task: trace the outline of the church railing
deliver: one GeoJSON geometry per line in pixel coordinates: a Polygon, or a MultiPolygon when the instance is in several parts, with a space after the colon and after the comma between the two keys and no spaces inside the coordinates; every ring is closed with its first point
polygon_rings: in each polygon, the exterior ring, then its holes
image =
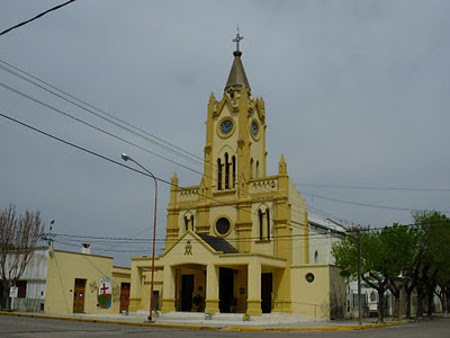
{"type": "Polygon", "coordinates": [[[179,188],[178,196],[179,196],[180,201],[196,200],[198,197],[199,187],[197,186],[193,186],[195,187],[191,187],[179,188]]]}
{"type": "Polygon", "coordinates": [[[272,191],[277,191],[278,189],[278,176],[268,176],[270,177],[258,178],[250,179],[249,184],[249,193],[254,194],[271,192],[272,191]]]}

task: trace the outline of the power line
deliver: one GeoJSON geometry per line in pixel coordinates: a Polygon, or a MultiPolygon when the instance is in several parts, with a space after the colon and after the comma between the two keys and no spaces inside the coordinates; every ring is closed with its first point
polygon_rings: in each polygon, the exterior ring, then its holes
{"type": "Polygon", "coordinates": [[[450,188],[429,188],[407,187],[387,187],[365,186],[345,185],[311,184],[295,184],[295,186],[311,187],[326,188],[354,189],[363,190],[377,190],[400,191],[406,191],[427,192],[450,192],[450,188]]]}
{"type": "Polygon", "coordinates": [[[34,17],[9,28],[1,32],[0,31],[0,36],[5,34],[15,29],[25,25],[47,14],[51,12],[59,9],[77,0],[71,0],[66,2],[49,9],[45,11],[40,13],[34,17]]]}
{"type": "MultiPolygon", "coordinates": [[[[361,206],[377,208],[384,209],[400,211],[406,211],[410,212],[417,211],[420,209],[416,209],[401,207],[397,207],[381,205],[377,205],[365,203],[343,200],[319,195],[307,193],[303,193],[306,195],[312,196],[314,197],[332,201],[346,204],[357,205],[361,206]]],[[[450,213],[446,211],[445,211],[442,213],[450,213]]]]}
{"type": "Polygon", "coordinates": [[[110,123],[148,141],[165,149],[168,151],[181,156],[193,162],[198,165],[202,166],[201,157],[200,161],[192,158],[193,157],[198,157],[154,135],[149,133],[144,130],[110,114],[82,100],[77,98],[66,92],[61,90],[54,86],[0,59],[0,63],[6,64],[9,67],[15,69],[13,70],[9,69],[3,65],[0,64],[0,68],[19,78],[32,84],[39,88],[84,110],[89,113],[110,123]],[[31,80],[20,74],[21,72],[53,89],[52,91],[36,82],[31,80]],[[136,132],[129,128],[132,128],[146,135],[156,139],[160,142],[158,142],[136,132]],[[94,109],[104,115],[110,117],[108,119],[92,110],[94,109]],[[73,101],[75,100],[91,108],[91,109],[87,108],[76,102],[73,101]],[[69,99],[53,90],[57,91],[71,98],[69,99]],[[127,126],[126,127],[114,121],[117,121],[127,126]],[[181,151],[175,150],[169,147],[173,147],[181,151]],[[166,145],[159,143],[161,142],[165,143],[166,145]],[[186,154],[192,155],[188,157],[186,154]]]}
{"type": "MultiPolygon", "coordinates": [[[[34,131],[41,134],[46,136],[82,151],[86,152],[92,155],[112,163],[120,166],[134,171],[145,176],[150,177],[149,174],[131,167],[93,151],[80,146],[68,141],[62,139],[58,137],[34,127],[2,113],[0,113],[0,116],[34,131]]],[[[233,202],[226,203],[214,198],[196,192],[195,194],[197,195],[216,202],[221,205],[225,206],[229,206],[236,209],[233,202]]],[[[155,179],[167,185],[176,187],[182,190],[186,190],[186,188],[181,187],[177,185],[172,184],[171,182],[155,176],[155,179]]],[[[255,212],[244,210],[243,208],[244,212],[248,212],[254,215],[258,215],[255,212]]]]}
{"type": "MultiPolygon", "coordinates": [[[[167,150],[182,156],[192,161],[197,164],[201,164],[203,163],[185,155],[185,152],[193,157],[200,158],[195,155],[190,153],[175,145],[147,132],[144,130],[126,122],[98,108],[93,106],[54,86],[4,61],[0,60],[0,62],[15,70],[13,71],[1,65],[0,68],[46,91],[73,104],[78,107],[114,125],[124,129],[154,144],[161,146],[167,150]],[[95,112],[72,101],[59,94],[40,85],[35,82],[28,79],[16,72],[24,74],[42,83],[59,92],[72,98],[77,101],[82,103],[117,121],[137,130],[149,136],[153,137],[170,146],[182,151],[182,152],[172,149],[133,131],[96,113],[95,112]]],[[[2,86],[7,89],[54,110],[63,114],[68,117],[71,117],[80,122],[81,119],[76,119],[69,114],[61,111],[58,109],[29,96],[18,90],[3,84],[2,86]]],[[[196,173],[201,175],[203,174],[191,168],[189,168],[177,162],[168,159],[160,155],[137,146],[140,149],[171,162],[196,173]]],[[[336,217],[315,207],[309,205],[309,208],[325,216],[334,218],[336,217]]],[[[306,203],[297,203],[292,200],[292,204],[300,206],[307,206],[306,203]]],[[[280,196],[285,196],[276,191],[267,190],[267,192],[272,192],[280,196]]],[[[217,166],[213,163],[208,165],[214,169],[217,166]]],[[[304,214],[304,211],[291,210],[294,212],[304,214]]],[[[208,177],[205,172],[204,176],[213,179],[211,180],[218,181],[213,177],[208,177]]]]}
{"type": "Polygon", "coordinates": [[[129,141],[123,138],[103,129],[81,119],[73,116],[66,112],[31,96],[28,95],[17,89],[7,85],[0,81],[0,87],[2,87],[17,94],[37,103],[54,111],[60,114],[76,121],[89,127],[93,129],[116,139],[139,149],[143,151],[175,164],[188,170],[194,172],[198,174],[203,174],[198,171],[173,160],[167,158],[159,154],[149,150],[135,143],[129,141]]]}

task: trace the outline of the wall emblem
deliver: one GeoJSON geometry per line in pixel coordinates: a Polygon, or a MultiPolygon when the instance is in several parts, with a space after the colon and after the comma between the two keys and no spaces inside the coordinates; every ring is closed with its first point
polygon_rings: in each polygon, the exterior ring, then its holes
{"type": "Polygon", "coordinates": [[[107,309],[110,308],[112,300],[112,284],[111,279],[110,279],[106,277],[100,277],[99,281],[98,292],[98,304],[99,308],[103,309],[107,309]]]}
{"type": "Polygon", "coordinates": [[[188,240],[185,247],[185,251],[184,255],[192,255],[192,247],[191,242],[192,241],[188,240]]]}

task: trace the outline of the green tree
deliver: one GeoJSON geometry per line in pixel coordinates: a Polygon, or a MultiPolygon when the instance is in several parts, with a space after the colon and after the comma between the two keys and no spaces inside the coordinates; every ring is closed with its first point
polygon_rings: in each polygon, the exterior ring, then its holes
{"type": "Polygon", "coordinates": [[[378,292],[378,304],[377,309],[379,322],[383,322],[384,296],[388,282],[385,272],[386,256],[384,253],[383,243],[380,241],[379,234],[368,229],[358,230],[360,229],[353,229],[344,240],[334,245],[332,251],[335,258],[336,265],[341,269],[341,275],[350,279],[356,279],[357,275],[357,243],[359,235],[361,257],[360,261],[361,271],[361,277],[364,282],[378,292]]]}
{"type": "Polygon", "coordinates": [[[434,310],[433,301],[437,286],[439,285],[442,292],[438,294],[440,297],[443,308],[443,312],[448,312],[448,301],[450,274],[450,262],[448,258],[448,244],[450,240],[450,218],[444,214],[437,211],[430,211],[427,210],[413,213],[414,222],[420,229],[422,235],[421,248],[421,262],[419,272],[419,278],[417,286],[418,299],[417,310],[417,316],[422,317],[424,311],[423,304],[426,296],[428,306],[426,315],[431,316],[434,310]]]}
{"type": "Polygon", "coordinates": [[[383,255],[385,260],[382,269],[389,282],[388,286],[394,298],[394,318],[399,319],[400,299],[400,293],[402,289],[409,282],[414,281],[417,261],[420,253],[419,247],[420,239],[420,234],[417,228],[394,223],[392,227],[386,227],[382,229],[379,235],[379,239],[383,248],[383,255]]]}

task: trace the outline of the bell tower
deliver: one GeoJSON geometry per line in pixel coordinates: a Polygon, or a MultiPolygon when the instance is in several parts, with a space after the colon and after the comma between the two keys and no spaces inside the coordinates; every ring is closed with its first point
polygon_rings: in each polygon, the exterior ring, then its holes
{"type": "Polygon", "coordinates": [[[234,190],[238,197],[244,197],[247,193],[248,180],[252,178],[264,177],[266,173],[266,159],[265,134],[266,130],[264,101],[260,98],[253,98],[250,85],[244,69],[239,43],[243,38],[238,32],[234,40],[237,49],[233,52],[234,60],[221,98],[218,102],[212,92],[209,99],[206,127],[206,144],[204,149],[205,159],[204,178],[211,194],[234,190]]]}

